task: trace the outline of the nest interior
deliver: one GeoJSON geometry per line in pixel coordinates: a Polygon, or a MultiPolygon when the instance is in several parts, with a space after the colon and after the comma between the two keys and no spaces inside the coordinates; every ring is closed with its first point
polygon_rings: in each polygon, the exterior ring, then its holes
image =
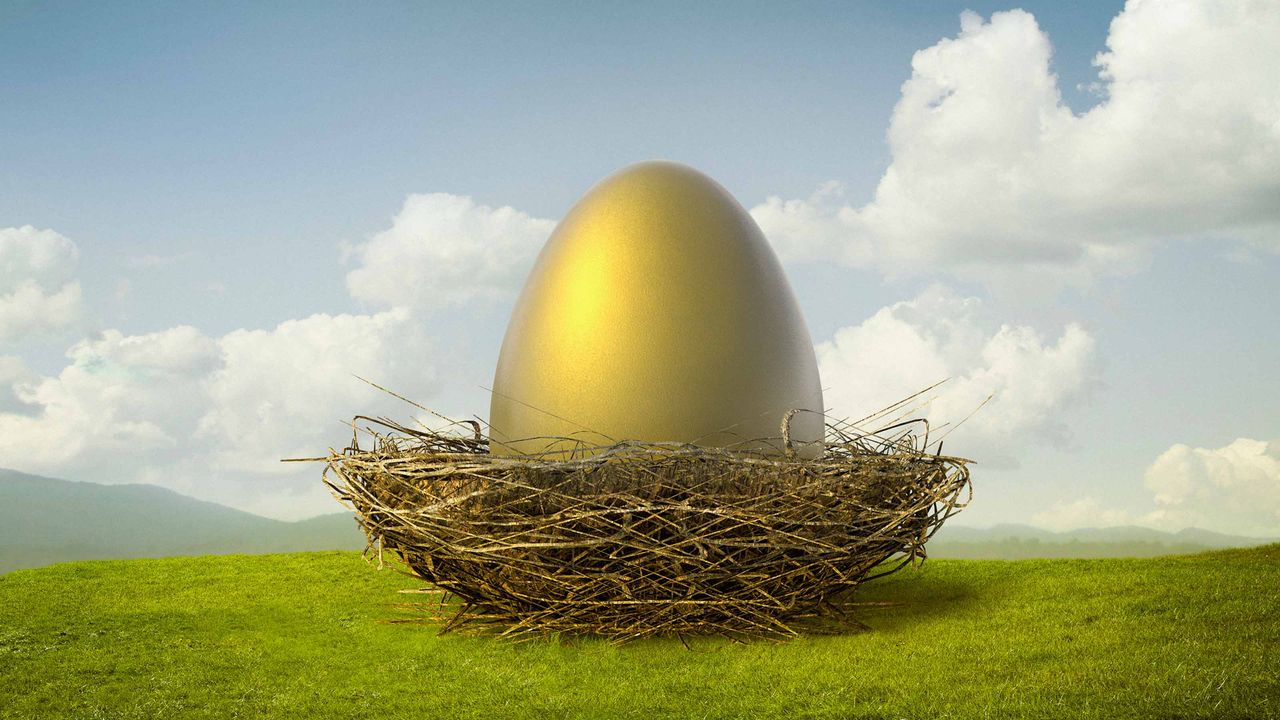
{"type": "Polygon", "coordinates": [[[862,433],[847,424],[828,424],[824,452],[817,460],[795,457],[783,423],[784,454],[772,455],[680,444],[623,442],[566,459],[492,456],[476,422],[472,434],[411,429],[383,418],[360,418],[373,438],[373,448],[361,449],[358,442],[326,457],[325,483],[355,512],[373,547],[396,554],[412,574],[461,599],[461,608],[441,629],[480,622],[507,635],[555,633],[592,634],[623,640],[662,634],[716,633],[733,637],[795,635],[799,621],[831,608],[830,597],[924,557],[924,544],[947,518],[964,506],[969,485],[968,460],[931,453],[906,422],[893,432],[862,433]]]}

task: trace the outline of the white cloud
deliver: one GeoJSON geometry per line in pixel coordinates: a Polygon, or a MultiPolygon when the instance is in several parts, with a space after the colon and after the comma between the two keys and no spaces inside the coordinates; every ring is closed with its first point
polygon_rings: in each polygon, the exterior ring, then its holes
{"type": "Polygon", "coordinates": [[[338,424],[357,412],[367,412],[372,389],[351,376],[357,374],[413,397],[425,397],[435,386],[435,372],[430,360],[429,344],[421,328],[406,308],[400,308],[374,315],[314,315],[309,318],[284,322],[273,330],[237,330],[219,339],[223,364],[207,378],[211,409],[200,420],[197,437],[216,450],[218,467],[278,475],[294,469],[279,462],[281,457],[323,454],[330,444],[347,441],[338,424]]]}
{"type": "Polygon", "coordinates": [[[147,254],[131,256],[125,259],[124,264],[129,267],[133,268],[148,269],[157,269],[171,266],[189,255],[189,253],[167,255],[147,254]]]}
{"type": "Polygon", "coordinates": [[[80,284],[73,279],[79,252],[70,240],[51,230],[41,230],[29,226],[0,228],[0,343],[10,343],[29,336],[55,333],[74,328],[84,317],[80,284]]]}
{"type": "Polygon", "coordinates": [[[43,285],[59,286],[73,278],[79,252],[73,242],[52,230],[41,230],[28,225],[0,229],[0,287],[7,290],[29,280],[34,280],[43,285]]]}
{"type": "Polygon", "coordinates": [[[217,364],[217,346],[191,327],[182,326],[165,331],[129,337],[111,329],[98,338],[81,341],[66,352],[71,362],[55,377],[49,377],[17,386],[19,400],[38,410],[31,415],[0,415],[0,455],[20,459],[22,468],[54,469],[79,460],[101,458],[105,462],[124,465],[171,450],[177,450],[202,404],[201,377],[217,364]]]}
{"type": "Polygon", "coordinates": [[[1111,527],[1127,525],[1133,523],[1133,518],[1125,511],[1108,507],[1092,496],[1087,496],[1074,501],[1055,504],[1047,510],[1033,514],[1031,520],[1033,524],[1046,529],[1060,532],[1077,529],[1111,527]]]}
{"type": "MultiPolygon", "coordinates": [[[[409,407],[355,379],[358,374],[421,401],[435,393],[436,379],[427,333],[415,314],[446,304],[482,299],[514,289],[552,225],[507,208],[490,209],[450,195],[411,195],[391,228],[352,251],[361,264],[348,277],[355,298],[393,306],[376,314],[315,315],[262,330],[240,330],[212,338],[187,325],[133,336],[111,329],[76,343],[67,352],[68,363],[54,376],[41,377],[16,356],[0,355],[0,454],[6,465],[34,472],[105,482],[151,482],[200,498],[280,517],[296,517],[338,509],[319,480],[320,466],[280,463],[281,458],[323,455],[330,446],[344,446],[350,436],[341,424],[357,413],[405,417],[409,407]]],[[[83,315],[79,284],[74,279],[78,249],[57,232],[26,227],[0,230],[0,341],[77,326],[83,315]]],[[[145,256],[127,261],[131,266],[152,268],[171,264],[176,258],[145,256]]],[[[121,281],[116,294],[128,293],[127,281],[121,281]]]]}
{"type": "Polygon", "coordinates": [[[1059,502],[1046,510],[1032,515],[1031,521],[1038,526],[1059,531],[1081,528],[1134,524],[1170,531],[1193,527],[1224,533],[1260,537],[1280,537],[1280,441],[1267,442],[1248,438],[1240,438],[1223,447],[1212,449],[1175,444],[1159,456],[1144,472],[1144,484],[1153,494],[1154,509],[1143,513],[1110,507],[1091,495],[1069,502],[1059,502]]]}
{"type": "Polygon", "coordinates": [[[555,227],[554,221],[535,218],[510,207],[493,208],[475,203],[471,198],[443,193],[409,195],[389,228],[347,251],[359,265],[347,274],[347,287],[355,299],[377,305],[401,305],[430,310],[471,301],[498,298],[517,292],[540,247],[555,227]]]}
{"type": "Polygon", "coordinates": [[[1145,472],[1144,483],[1153,493],[1157,509],[1144,519],[1151,524],[1168,527],[1197,526],[1221,532],[1273,537],[1280,536],[1280,442],[1240,438],[1223,447],[1212,449],[1176,444],[1160,455],[1145,472]]]}
{"type": "Polygon", "coordinates": [[[994,14],[987,23],[969,11],[961,16],[961,34],[916,53],[887,134],[893,158],[871,202],[859,208],[830,202],[829,194],[786,202],[774,197],[751,212],[787,258],[827,257],[853,265],[873,264],[890,273],[946,271],[1030,287],[1047,279],[1083,282],[1097,274],[1125,273],[1137,267],[1151,245],[1167,238],[1207,235],[1241,237],[1280,251],[1280,87],[1272,70],[1280,65],[1280,5],[1270,1],[1150,0],[1130,2],[1112,24],[1105,52],[1098,56],[1102,102],[1078,116],[1061,102],[1057,79],[1050,71],[1051,45],[1030,14],[1020,10],[994,14]]]}
{"type": "Polygon", "coordinates": [[[989,396],[993,398],[946,439],[949,451],[976,458],[989,465],[1010,464],[1018,448],[1029,436],[1055,443],[1066,442],[1067,432],[1058,415],[1063,409],[1086,393],[1096,381],[1095,343],[1091,335],[1078,325],[1068,324],[1056,340],[1048,343],[1033,327],[1002,325],[995,329],[982,318],[983,303],[978,298],[961,298],[942,286],[933,286],[915,299],[887,306],[859,325],[839,329],[831,340],[817,345],[817,352],[828,414],[855,419],[892,404],[940,380],[952,378],[929,396],[934,398],[923,414],[936,429],[944,423],[959,424],[989,396]]]}
{"type": "Polygon", "coordinates": [[[297,517],[338,509],[319,481],[320,466],[279,463],[285,457],[323,455],[330,445],[344,446],[350,435],[340,424],[356,413],[405,415],[405,406],[351,377],[356,373],[418,398],[428,395],[436,383],[423,330],[406,308],[372,315],[318,315],[283,323],[271,330],[240,330],[213,339],[188,326],[131,337],[112,330],[74,345],[67,353],[70,363],[55,377],[32,379],[26,369],[0,362],[0,379],[13,387],[25,413],[0,411],[0,457],[13,458],[5,463],[29,471],[107,482],[152,482],[200,498],[282,517],[297,517]]]}
{"type": "Polygon", "coordinates": [[[866,266],[874,259],[874,248],[864,231],[856,210],[843,204],[846,192],[840,182],[830,181],[821,186],[806,200],[786,200],[773,196],[751,210],[752,216],[765,232],[778,255],[790,261],[836,261],[854,267],[866,266]]]}
{"type": "Polygon", "coordinates": [[[80,285],[76,282],[68,283],[57,290],[50,292],[34,281],[28,281],[19,285],[10,292],[0,297],[0,341],[11,342],[33,335],[51,334],[74,327],[83,316],[83,305],[80,285]]]}
{"type": "Polygon", "coordinates": [[[37,378],[19,357],[13,356],[0,355],[0,414],[7,413],[23,413],[30,407],[19,398],[20,389],[37,378]]]}

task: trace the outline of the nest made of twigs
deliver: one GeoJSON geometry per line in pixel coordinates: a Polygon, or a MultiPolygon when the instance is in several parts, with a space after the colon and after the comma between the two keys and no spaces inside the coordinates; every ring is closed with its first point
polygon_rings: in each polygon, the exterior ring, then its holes
{"type": "Polygon", "coordinates": [[[325,481],[355,512],[373,547],[394,553],[416,576],[461,599],[461,608],[442,629],[478,622],[509,635],[564,632],[628,639],[662,634],[717,633],[735,637],[793,635],[799,620],[822,612],[833,595],[924,557],[924,544],[946,519],[965,505],[960,496],[969,486],[968,460],[928,452],[907,424],[893,433],[861,433],[844,424],[830,424],[822,457],[806,459],[680,444],[623,442],[571,460],[492,456],[476,422],[473,435],[412,429],[385,419],[357,418],[372,422],[373,449],[361,449],[357,443],[326,458],[325,481]]]}

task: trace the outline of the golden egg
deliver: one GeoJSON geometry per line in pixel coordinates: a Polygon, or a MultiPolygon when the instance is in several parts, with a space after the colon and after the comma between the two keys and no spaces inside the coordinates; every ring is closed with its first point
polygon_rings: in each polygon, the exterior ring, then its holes
{"type": "Polygon", "coordinates": [[[498,455],[552,453],[559,456],[580,443],[596,447],[624,440],[687,442],[709,447],[735,447],[758,450],[779,449],[780,423],[788,409],[805,409],[791,420],[791,436],[801,457],[820,454],[823,402],[816,360],[809,332],[778,260],[751,216],[725,189],[704,174],[680,164],[655,161],[628,166],[595,185],[564,217],[541,251],[512,313],[496,368],[490,412],[491,451],[498,455]]]}

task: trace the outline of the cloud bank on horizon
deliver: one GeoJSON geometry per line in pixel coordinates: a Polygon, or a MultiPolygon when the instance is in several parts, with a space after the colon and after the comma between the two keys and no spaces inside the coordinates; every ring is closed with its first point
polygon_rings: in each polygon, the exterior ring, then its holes
{"type": "MultiPolygon", "coordinates": [[[[855,207],[834,180],[804,199],[771,198],[750,210],[785,262],[831,259],[891,276],[922,275],[937,281],[926,290],[816,340],[828,406],[841,415],[869,412],[949,376],[924,412],[936,426],[960,421],[989,395],[993,401],[948,440],[997,465],[1014,465],[1025,441],[1068,445],[1071,430],[1058,420],[1064,408],[1087,401],[1100,376],[1096,340],[1084,326],[1069,322],[1050,334],[992,316],[982,298],[958,294],[946,282],[979,279],[995,292],[1087,284],[1093,277],[1136,272],[1161,242],[1223,236],[1261,252],[1280,252],[1280,90],[1268,68],[1280,66],[1280,6],[1270,3],[1131,2],[1115,20],[1098,63],[1100,104],[1079,116],[1065,106],[1050,66],[1051,44],[1030,13],[963,14],[959,35],[918,52],[887,131],[892,157],[871,201],[855,207]]],[[[134,336],[108,329],[75,339],[59,374],[41,377],[8,349],[35,335],[76,338],[92,325],[79,290],[76,245],[55,231],[23,227],[0,230],[0,406],[0,466],[89,479],[109,465],[118,479],[157,483],[192,495],[276,517],[298,517],[335,509],[308,466],[281,465],[281,457],[312,455],[332,442],[336,424],[355,410],[403,415],[404,409],[350,378],[373,377],[413,398],[432,398],[442,379],[431,359],[431,329],[445,309],[473,308],[512,298],[555,222],[449,193],[410,194],[388,228],[344,248],[348,296],[363,313],[321,314],[213,337],[186,325],[134,336]]],[[[1256,509],[1280,506],[1275,444],[1243,438],[1216,451],[1176,444],[1153,461],[1144,480],[1156,509],[1144,516],[1113,511],[1092,497],[1053,508],[1032,518],[1054,529],[1117,521],[1241,531],[1229,511],[1207,512],[1205,498],[1246,518],[1252,532],[1280,532],[1280,519],[1256,509]]]]}
{"type": "Polygon", "coordinates": [[[1280,439],[1268,442],[1249,438],[1240,438],[1221,448],[1205,448],[1176,444],[1157,457],[1144,474],[1144,486],[1153,493],[1152,509],[1145,513],[1132,513],[1110,507],[1091,495],[1071,502],[1057,504],[1032,516],[1033,523],[1049,529],[1061,531],[1103,525],[1137,524],[1168,528],[1198,527],[1224,530],[1257,537],[1275,537],[1280,526],[1280,439]]]}

